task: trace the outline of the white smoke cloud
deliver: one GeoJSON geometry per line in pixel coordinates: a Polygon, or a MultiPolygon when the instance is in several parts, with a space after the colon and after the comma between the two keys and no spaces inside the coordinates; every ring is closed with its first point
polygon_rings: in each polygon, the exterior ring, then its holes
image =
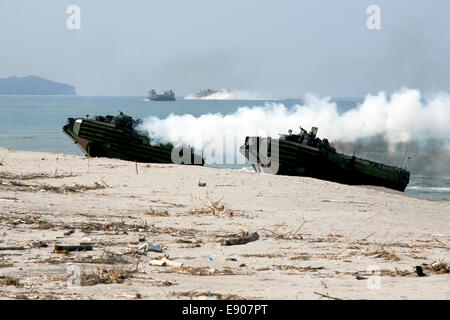
{"type": "Polygon", "coordinates": [[[203,97],[199,97],[195,94],[190,94],[183,98],[189,100],[263,100],[264,98],[257,93],[245,91],[237,90],[221,89],[214,93],[203,97]]]}
{"type": "MultiPolygon", "coordinates": [[[[242,144],[246,136],[259,135],[271,136],[277,138],[279,133],[286,133],[290,128],[298,133],[300,124],[303,128],[308,129],[313,126],[319,127],[318,137],[330,140],[353,141],[359,138],[369,137],[377,135],[384,135],[387,141],[392,144],[413,140],[424,140],[428,138],[443,139],[449,148],[450,137],[450,95],[442,92],[424,99],[418,90],[404,89],[392,94],[389,98],[383,91],[376,95],[367,95],[362,103],[355,108],[343,113],[338,113],[337,104],[327,97],[323,98],[310,94],[306,96],[302,105],[298,105],[288,108],[281,103],[267,103],[263,106],[242,107],[232,114],[224,115],[219,113],[213,114],[206,114],[196,117],[189,115],[170,115],[164,119],[153,117],[145,119],[141,128],[148,132],[149,136],[154,139],[154,143],[165,143],[170,142],[176,145],[187,144],[200,149],[209,143],[213,145],[222,145],[224,140],[233,141],[238,145],[242,144]]],[[[237,148],[226,142],[226,152],[234,152],[237,148]]]]}

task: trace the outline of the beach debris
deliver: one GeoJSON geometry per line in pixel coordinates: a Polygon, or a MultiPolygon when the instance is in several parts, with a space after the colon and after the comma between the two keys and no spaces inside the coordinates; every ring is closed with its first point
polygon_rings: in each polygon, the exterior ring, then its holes
{"type": "Polygon", "coordinates": [[[176,284],[177,284],[177,283],[166,280],[163,281],[159,280],[155,280],[154,284],[153,284],[154,286],[163,287],[167,287],[172,286],[176,284]]]}
{"type": "Polygon", "coordinates": [[[227,217],[244,216],[243,212],[229,209],[225,207],[225,204],[223,204],[221,199],[215,201],[208,198],[208,195],[204,200],[200,199],[202,203],[202,207],[189,211],[189,215],[212,215],[220,218],[227,217]]]}
{"type": "Polygon", "coordinates": [[[450,269],[448,265],[446,263],[440,262],[435,262],[431,264],[431,268],[434,272],[443,274],[446,273],[450,273],[450,269]]]}
{"type": "Polygon", "coordinates": [[[64,233],[65,236],[68,236],[74,233],[76,231],[73,229],[71,229],[64,233]]]}
{"type": "MultiPolygon", "coordinates": [[[[265,258],[278,258],[283,256],[283,254],[277,252],[275,253],[266,253],[248,254],[243,254],[240,256],[249,258],[247,257],[265,258]]],[[[295,258],[296,257],[289,259],[291,260],[297,260],[293,258],[295,258]]]]}
{"type": "Polygon", "coordinates": [[[168,264],[164,261],[162,260],[158,260],[154,259],[156,260],[151,260],[150,263],[150,265],[157,266],[165,266],[168,264]]]}
{"type": "Polygon", "coordinates": [[[259,235],[257,232],[251,233],[253,234],[243,233],[243,235],[241,237],[232,239],[223,240],[221,243],[222,246],[227,246],[238,245],[247,244],[247,243],[255,241],[259,239],[259,235]]]}
{"type": "Polygon", "coordinates": [[[320,296],[323,298],[327,298],[331,300],[343,300],[340,298],[329,296],[328,292],[325,294],[320,293],[316,292],[313,293],[320,296]]]}
{"type": "Polygon", "coordinates": [[[132,277],[132,272],[123,267],[118,268],[110,269],[110,270],[98,268],[90,273],[81,273],[81,286],[91,286],[99,284],[123,283],[127,279],[132,277]]]}
{"type": "Polygon", "coordinates": [[[172,261],[166,258],[164,258],[160,260],[152,260],[150,261],[150,265],[157,266],[170,266],[176,268],[181,268],[184,266],[183,263],[180,263],[172,261]]]}
{"type": "Polygon", "coordinates": [[[15,247],[13,246],[11,247],[0,247],[0,251],[18,250],[25,250],[29,248],[21,247],[23,246],[19,247],[15,247]]]}
{"type": "Polygon", "coordinates": [[[83,237],[80,243],[80,245],[88,245],[92,244],[93,240],[92,239],[87,237],[83,237]]]}
{"type": "Polygon", "coordinates": [[[201,298],[199,299],[206,298],[214,298],[217,300],[245,300],[245,298],[236,295],[230,294],[211,293],[210,291],[206,292],[186,291],[188,292],[172,292],[168,295],[173,296],[179,298],[201,298]]]}
{"type": "Polygon", "coordinates": [[[204,242],[200,239],[195,240],[195,241],[183,239],[179,239],[175,242],[183,244],[187,244],[183,246],[180,246],[180,248],[194,248],[201,247],[201,243],[204,242]]]}
{"type": "Polygon", "coordinates": [[[81,225],[81,230],[86,233],[94,231],[116,231],[116,235],[120,232],[125,232],[126,235],[128,231],[129,232],[142,232],[147,231],[153,226],[147,225],[146,222],[142,224],[127,224],[122,221],[120,222],[112,222],[107,224],[103,223],[98,223],[94,222],[86,223],[81,225]]]}
{"type": "Polygon", "coordinates": [[[206,185],[206,183],[201,182],[199,178],[198,182],[198,186],[201,187],[205,187],[206,185]]]}
{"type": "Polygon", "coordinates": [[[382,247],[380,248],[382,249],[371,251],[364,253],[365,256],[368,256],[373,259],[379,258],[383,258],[386,260],[388,260],[399,261],[400,259],[395,253],[391,252],[389,252],[382,247]]]}
{"type": "Polygon", "coordinates": [[[289,265],[275,265],[273,266],[280,270],[287,270],[292,271],[290,270],[303,271],[314,272],[314,271],[326,269],[322,266],[317,267],[309,266],[303,267],[299,266],[289,265]]]}
{"type": "Polygon", "coordinates": [[[424,275],[423,268],[420,266],[415,266],[413,269],[414,272],[420,277],[425,277],[426,275],[425,273],[424,275]]]}
{"type": "Polygon", "coordinates": [[[45,179],[58,179],[70,177],[74,177],[77,176],[70,173],[65,173],[57,174],[57,171],[55,171],[54,174],[38,173],[13,174],[11,173],[5,172],[1,172],[0,175],[0,179],[11,180],[26,180],[45,179]]]}
{"type": "Polygon", "coordinates": [[[32,245],[33,248],[44,248],[48,247],[47,243],[46,243],[43,241],[36,241],[38,242],[33,242],[32,245]]]}
{"type": "Polygon", "coordinates": [[[0,286],[8,286],[23,287],[22,283],[21,285],[19,279],[7,276],[0,276],[0,286]]]}
{"type": "Polygon", "coordinates": [[[191,267],[185,266],[181,268],[173,268],[172,271],[173,272],[192,275],[199,276],[206,276],[227,275],[231,275],[235,274],[233,270],[232,269],[228,267],[224,267],[223,269],[218,269],[204,266],[202,267],[191,267]]]}
{"type": "Polygon", "coordinates": [[[43,192],[66,193],[74,193],[92,190],[103,189],[107,187],[97,182],[93,185],[82,185],[74,183],[72,187],[71,185],[54,186],[47,184],[29,184],[23,183],[19,181],[10,180],[9,183],[12,186],[16,187],[15,189],[19,191],[43,192]]]}
{"type": "Polygon", "coordinates": [[[135,295],[125,294],[120,294],[115,296],[116,298],[133,299],[140,299],[142,298],[141,294],[137,293],[135,295]]]}
{"type": "Polygon", "coordinates": [[[303,215],[302,220],[302,221],[299,226],[295,229],[292,228],[283,223],[282,224],[277,226],[274,230],[271,230],[266,228],[258,229],[267,233],[269,234],[266,236],[272,237],[276,239],[289,240],[303,240],[303,236],[299,233],[302,228],[305,224],[311,222],[306,220],[305,219],[303,215]]]}
{"type": "Polygon", "coordinates": [[[158,252],[162,252],[161,246],[159,244],[145,243],[144,244],[138,247],[137,250],[140,251],[146,252],[149,251],[158,252]]]}
{"type": "Polygon", "coordinates": [[[146,237],[144,236],[142,236],[139,238],[139,242],[145,242],[146,241],[146,237]]]}
{"type": "Polygon", "coordinates": [[[93,249],[92,245],[55,245],[54,249],[54,253],[67,253],[73,251],[88,251],[93,250],[93,249]]]}
{"type": "Polygon", "coordinates": [[[149,209],[149,210],[142,213],[142,215],[152,216],[159,217],[165,217],[169,216],[169,214],[167,210],[156,210],[152,208],[149,209]]]}

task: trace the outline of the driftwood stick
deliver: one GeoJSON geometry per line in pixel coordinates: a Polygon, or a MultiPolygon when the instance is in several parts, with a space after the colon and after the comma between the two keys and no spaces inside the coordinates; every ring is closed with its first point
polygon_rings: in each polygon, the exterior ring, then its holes
{"type": "Polygon", "coordinates": [[[317,292],[313,292],[316,294],[322,297],[323,297],[334,300],[342,300],[342,299],[334,297],[329,296],[327,292],[326,296],[325,294],[322,294],[317,292]]]}
{"type": "Polygon", "coordinates": [[[22,247],[0,247],[0,251],[15,250],[25,250],[28,248],[22,247]]]}
{"type": "Polygon", "coordinates": [[[250,242],[255,241],[259,239],[259,237],[258,233],[255,232],[246,237],[242,237],[233,239],[230,239],[222,241],[221,245],[223,246],[240,245],[245,244],[250,242]]]}
{"type": "Polygon", "coordinates": [[[55,245],[54,252],[57,253],[62,253],[72,251],[84,251],[93,250],[93,246],[91,245],[55,245]]]}

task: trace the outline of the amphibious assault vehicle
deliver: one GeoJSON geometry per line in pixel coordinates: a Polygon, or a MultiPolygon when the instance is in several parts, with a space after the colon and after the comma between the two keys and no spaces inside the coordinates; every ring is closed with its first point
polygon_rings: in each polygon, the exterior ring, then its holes
{"type": "Polygon", "coordinates": [[[143,122],[140,120],[134,120],[129,116],[120,112],[119,116],[95,116],[92,118],[68,118],[67,123],[63,128],[63,132],[67,134],[79,147],[86,155],[93,157],[107,157],[140,162],[159,163],[169,163],[203,165],[204,163],[202,156],[195,154],[189,146],[175,147],[171,144],[151,145],[151,139],[136,128],[143,122]]]}
{"type": "Polygon", "coordinates": [[[313,127],[309,133],[301,127],[300,134],[293,134],[291,129],[288,134],[282,134],[279,139],[256,137],[246,137],[244,145],[240,146],[240,151],[248,160],[255,171],[283,175],[306,176],[352,185],[369,185],[382,186],[400,191],[404,191],[409,182],[410,172],[405,169],[384,164],[339,153],[330,144],[327,139],[320,139],[316,137],[318,127],[313,127]]]}
{"type": "Polygon", "coordinates": [[[175,94],[173,90],[164,91],[164,93],[163,94],[159,94],[153,89],[152,89],[148,92],[147,97],[147,99],[151,101],[176,101],[175,94]]]}

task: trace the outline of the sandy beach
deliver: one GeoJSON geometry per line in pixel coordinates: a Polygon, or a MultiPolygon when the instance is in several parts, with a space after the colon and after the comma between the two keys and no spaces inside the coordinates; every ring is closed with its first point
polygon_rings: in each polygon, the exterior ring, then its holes
{"type": "Polygon", "coordinates": [[[88,158],[72,155],[18,151],[0,148],[0,299],[450,299],[450,273],[446,264],[450,263],[450,203],[420,199],[383,188],[344,185],[310,178],[264,175],[249,172],[201,167],[138,163],[102,158],[88,158]],[[223,241],[247,236],[256,232],[260,238],[245,244],[225,246],[223,241]],[[81,245],[93,246],[88,251],[55,251],[55,245],[81,245]],[[146,243],[161,246],[162,252],[147,250],[146,243]],[[414,266],[421,266],[426,276],[420,277],[414,270],[414,266]],[[161,260],[162,267],[152,260],[161,260]]]}

